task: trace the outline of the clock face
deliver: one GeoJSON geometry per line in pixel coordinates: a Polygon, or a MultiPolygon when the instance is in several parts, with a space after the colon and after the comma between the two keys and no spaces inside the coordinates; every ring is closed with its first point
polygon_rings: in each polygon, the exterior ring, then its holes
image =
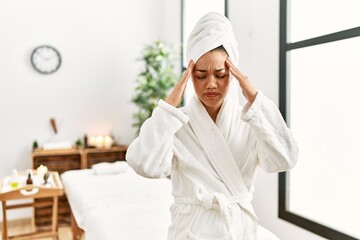
{"type": "Polygon", "coordinates": [[[31,55],[31,62],[34,69],[40,73],[45,74],[49,74],[54,72],[59,69],[59,68],[61,64],[61,57],[58,51],[54,48],[50,46],[44,45],[45,46],[40,46],[34,49],[34,50],[31,55]]]}

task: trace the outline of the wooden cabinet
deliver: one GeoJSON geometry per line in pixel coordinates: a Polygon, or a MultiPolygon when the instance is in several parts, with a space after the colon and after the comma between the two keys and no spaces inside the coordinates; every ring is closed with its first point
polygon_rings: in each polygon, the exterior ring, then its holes
{"type": "MultiPolygon", "coordinates": [[[[120,160],[125,160],[125,157],[127,146],[115,146],[108,149],[87,148],[85,149],[81,148],[65,150],[35,150],[32,154],[32,159],[33,169],[35,169],[41,165],[46,165],[49,171],[56,171],[60,174],[68,170],[82,169],[91,168],[92,165],[102,162],[114,162],[120,160]]],[[[52,210],[51,205],[47,207],[35,207],[34,212],[35,222],[36,228],[41,228],[51,226],[51,220],[52,210]]],[[[59,225],[70,225],[70,208],[66,196],[59,197],[58,220],[59,225]]],[[[47,199],[37,199],[36,202],[46,201],[50,201],[47,199]]]]}
{"type": "Polygon", "coordinates": [[[91,168],[94,164],[102,162],[114,162],[120,160],[124,160],[127,147],[125,146],[118,146],[108,149],[103,149],[89,148],[84,150],[84,161],[85,163],[84,168],[91,168]]]}
{"type": "MultiPolygon", "coordinates": [[[[77,169],[81,169],[82,167],[83,150],[79,149],[72,149],[68,150],[54,150],[50,151],[40,150],[33,151],[32,155],[33,163],[33,169],[37,169],[41,165],[47,166],[49,171],[56,171],[60,174],[68,170],[77,169]]],[[[34,214],[35,224],[37,228],[40,228],[50,226],[52,219],[51,220],[52,210],[52,206],[41,207],[36,205],[34,208],[34,214]]],[[[58,210],[58,225],[66,225],[70,223],[70,207],[68,203],[67,199],[65,195],[59,197],[58,210]]],[[[35,201],[38,203],[43,202],[48,202],[50,199],[36,199],[35,201]]]]}

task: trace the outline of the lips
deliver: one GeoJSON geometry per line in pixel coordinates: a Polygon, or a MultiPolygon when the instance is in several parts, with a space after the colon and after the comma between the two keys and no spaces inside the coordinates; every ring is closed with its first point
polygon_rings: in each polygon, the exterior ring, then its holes
{"type": "Polygon", "coordinates": [[[209,98],[215,98],[221,94],[214,92],[206,92],[204,95],[209,98]]]}

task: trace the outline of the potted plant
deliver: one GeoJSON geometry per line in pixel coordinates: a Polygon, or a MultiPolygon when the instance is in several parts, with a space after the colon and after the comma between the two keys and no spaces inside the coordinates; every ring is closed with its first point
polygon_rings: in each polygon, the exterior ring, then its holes
{"type": "Polygon", "coordinates": [[[133,124],[138,133],[143,122],[151,116],[152,112],[157,105],[159,100],[167,97],[169,90],[176,84],[177,77],[174,71],[173,56],[174,51],[169,45],[162,41],[159,40],[146,46],[144,49],[140,60],[144,62],[145,68],[138,76],[136,80],[137,86],[135,89],[135,95],[132,99],[132,102],[138,106],[138,110],[134,115],[135,122],[133,124]]]}

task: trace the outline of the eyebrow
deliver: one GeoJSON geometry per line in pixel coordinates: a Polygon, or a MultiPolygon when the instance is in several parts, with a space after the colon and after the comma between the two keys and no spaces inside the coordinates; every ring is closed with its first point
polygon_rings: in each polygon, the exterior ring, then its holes
{"type": "MultiPolygon", "coordinates": [[[[207,70],[199,69],[194,69],[194,71],[203,72],[207,72],[207,70]]],[[[225,68],[221,68],[219,69],[215,69],[216,72],[220,72],[225,70],[225,68]]]]}

